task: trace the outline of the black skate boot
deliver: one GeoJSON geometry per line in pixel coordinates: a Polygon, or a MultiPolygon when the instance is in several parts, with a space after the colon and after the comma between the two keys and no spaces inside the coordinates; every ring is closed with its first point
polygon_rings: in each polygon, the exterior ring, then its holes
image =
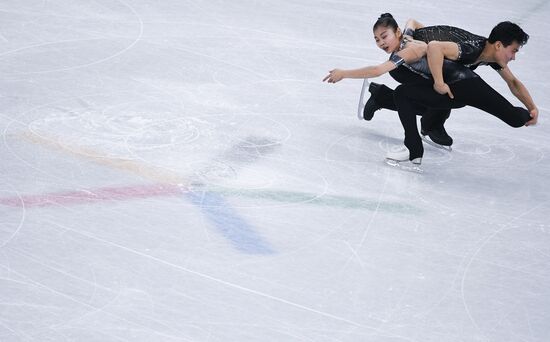
{"type": "Polygon", "coordinates": [[[447,150],[451,152],[451,146],[453,143],[453,139],[448,134],[443,126],[439,126],[439,127],[432,129],[428,131],[423,128],[421,130],[422,137],[424,141],[433,146],[447,150]]]}
{"type": "Polygon", "coordinates": [[[363,118],[368,121],[370,121],[373,117],[375,112],[383,107],[376,102],[375,97],[377,96],[379,89],[382,85],[372,82],[371,82],[368,89],[371,94],[370,98],[369,99],[366,103],[363,112],[363,118]]]}

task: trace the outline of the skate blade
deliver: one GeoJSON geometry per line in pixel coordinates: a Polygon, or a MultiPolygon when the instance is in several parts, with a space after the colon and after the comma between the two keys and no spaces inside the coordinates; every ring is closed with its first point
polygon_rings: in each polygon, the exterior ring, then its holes
{"type": "Polygon", "coordinates": [[[452,147],[450,146],[441,145],[434,142],[428,138],[424,135],[423,134],[422,139],[423,141],[430,145],[439,149],[446,150],[444,151],[450,152],[452,151],[452,147]]]}
{"type": "Polygon", "coordinates": [[[419,166],[421,165],[414,164],[409,161],[396,161],[398,160],[390,159],[386,158],[385,161],[386,164],[393,167],[406,171],[417,173],[423,173],[423,169],[419,166]]]}
{"type": "Polygon", "coordinates": [[[357,116],[359,120],[365,120],[363,115],[363,111],[367,101],[365,99],[365,94],[368,94],[367,89],[369,88],[369,84],[370,84],[367,78],[365,78],[363,82],[363,83],[359,99],[358,110],[357,112],[357,116]]]}

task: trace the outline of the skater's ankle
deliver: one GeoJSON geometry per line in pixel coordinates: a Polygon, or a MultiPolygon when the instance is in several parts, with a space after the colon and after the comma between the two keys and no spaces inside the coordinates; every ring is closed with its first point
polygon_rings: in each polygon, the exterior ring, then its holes
{"type": "Polygon", "coordinates": [[[383,85],[373,82],[371,82],[368,89],[371,94],[375,95],[379,90],[382,86],[383,85]]]}

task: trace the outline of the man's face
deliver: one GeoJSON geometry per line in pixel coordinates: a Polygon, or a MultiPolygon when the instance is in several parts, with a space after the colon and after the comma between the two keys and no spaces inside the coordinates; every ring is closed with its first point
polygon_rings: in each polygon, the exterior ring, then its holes
{"type": "Polygon", "coordinates": [[[505,47],[501,42],[496,42],[498,43],[495,57],[497,63],[503,67],[507,65],[510,61],[515,60],[515,56],[516,54],[519,50],[521,46],[518,42],[514,42],[511,44],[505,47]]]}

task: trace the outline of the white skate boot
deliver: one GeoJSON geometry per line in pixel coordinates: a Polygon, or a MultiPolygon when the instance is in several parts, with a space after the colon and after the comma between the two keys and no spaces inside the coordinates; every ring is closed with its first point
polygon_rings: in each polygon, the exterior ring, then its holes
{"type": "Polygon", "coordinates": [[[423,171],[420,166],[421,164],[422,158],[416,158],[411,161],[409,158],[409,150],[404,146],[392,148],[386,155],[385,161],[388,165],[399,168],[403,170],[419,173],[422,173],[423,171]]]}

